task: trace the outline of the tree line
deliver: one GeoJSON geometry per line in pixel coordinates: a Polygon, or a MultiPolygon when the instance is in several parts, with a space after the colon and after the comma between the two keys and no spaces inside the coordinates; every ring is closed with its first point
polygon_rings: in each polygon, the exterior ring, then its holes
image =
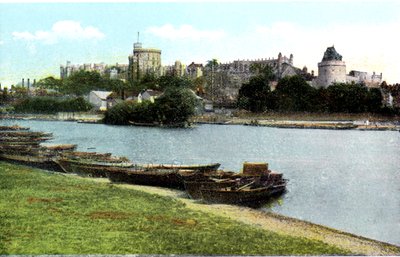
{"type": "Polygon", "coordinates": [[[336,113],[340,112],[347,113],[359,113],[363,112],[382,113],[390,113],[394,111],[382,106],[382,94],[380,88],[370,88],[358,83],[337,83],[326,88],[315,88],[308,84],[304,78],[298,75],[285,77],[279,80],[274,91],[271,91],[270,83],[274,78],[272,71],[268,66],[258,69],[255,76],[252,77],[248,83],[244,83],[240,89],[237,104],[239,108],[255,112],[273,111],[284,112],[315,112],[336,113]]]}

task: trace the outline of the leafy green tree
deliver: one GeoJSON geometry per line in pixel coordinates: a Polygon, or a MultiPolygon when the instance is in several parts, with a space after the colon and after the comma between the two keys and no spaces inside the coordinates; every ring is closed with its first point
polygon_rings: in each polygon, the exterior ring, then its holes
{"type": "Polygon", "coordinates": [[[276,88],[276,92],[278,99],[277,104],[277,108],[282,111],[311,111],[313,110],[315,95],[316,97],[316,90],[307,83],[303,77],[296,75],[294,76],[288,76],[281,79],[278,83],[276,88]]]}
{"type": "Polygon", "coordinates": [[[105,114],[104,122],[110,124],[129,124],[129,122],[152,124],[155,123],[169,125],[182,125],[187,122],[190,116],[194,114],[197,101],[193,92],[189,88],[191,84],[188,79],[170,76],[167,76],[162,78],[160,83],[165,90],[162,96],[156,99],[154,103],[147,101],[140,103],[125,102],[118,104],[107,111],[105,114]]]}
{"type": "Polygon", "coordinates": [[[94,71],[82,71],[84,70],[74,73],[63,81],[63,92],[68,94],[72,94],[80,96],[87,94],[93,90],[103,90],[107,89],[107,85],[104,80],[98,72],[94,71]]]}
{"type": "Polygon", "coordinates": [[[117,93],[121,98],[121,99],[125,99],[126,91],[127,91],[131,88],[129,83],[118,79],[106,79],[105,81],[107,90],[110,90],[117,93]]]}
{"type": "Polygon", "coordinates": [[[159,113],[158,118],[159,116],[161,124],[174,125],[180,125],[184,123],[188,120],[190,116],[194,115],[195,111],[196,101],[197,101],[193,92],[186,88],[175,87],[171,87],[166,89],[163,95],[156,99],[155,104],[157,109],[159,113]]]}
{"type": "Polygon", "coordinates": [[[30,97],[22,100],[14,104],[15,111],[21,113],[47,113],[66,112],[70,112],[87,111],[93,107],[81,97],[61,100],[57,98],[47,97],[30,97]]]}
{"type": "Polygon", "coordinates": [[[61,91],[63,86],[62,80],[54,78],[53,76],[50,76],[43,79],[39,80],[37,84],[35,85],[39,88],[44,89],[50,89],[58,91],[61,91]]]}
{"type": "Polygon", "coordinates": [[[382,106],[382,101],[383,99],[381,91],[379,88],[372,88],[368,91],[366,99],[366,103],[368,111],[373,112],[379,112],[382,106]]]}
{"type": "Polygon", "coordinates": [[[238,107],[244,109],[249,110],[252,112],[260,112],[265,111],[268,105],[270,90],[269,81],[267,81],[261,76],[257,76],[250,79],[249,83],[244,83],[239,90],[238,107]]]}
{"type": "Polygon", "coordinates": [[[363,85],[352,83],[339,83],[328,87],[327,90],[329,97],[328,96],[329,102],[329,112],[337,112],[358,113],[363,112],[367,110],[366,103],[367,101],[368,89],[363,85]]]}
{"type": "Polygon", "coordinates": [[[132,116],[135,104],[131,101],[126,101],[117,104],[111,108],[106,111],[104,117],[103,121],[107,124],[120,125],[125,125],[130,123],[128,122],[132,120],[132,116]]]}
{"type": "Polygon", "coordinates": [[[9,98],[8,88],[4,88],[2,92],[1,100],[0,105],[5,103],[8,102],[9,98]]]}
{"type": "Polygon", "coordinates": [[[212,59],[207,61],[207,64],[204,66],[207,68],[212,69],[210,70],[218,68],[219,64],[218,60],[214,58],[212,59]]]}
{"type": "Polygon", "coordinates": [[[238,102],[237,104],[239,108],[245,109],[254,112],[260,112],[264,111],[272,106],[272,100],[271,89],[269,83],[273,80],[274,76],[271,67],[267,66],[253,65],[251,68],[255,74],[248,83],[244,83],[240,89],[239,88],[238,102]]]}
{"type": "Polygon", "coordinates": [[[170,88],[193,88],[193,82],[189,79],[185,77],[179,77],[171,75],[165,75],[158,78],[158,85],[160,90],[164,90],[170,88]]]}

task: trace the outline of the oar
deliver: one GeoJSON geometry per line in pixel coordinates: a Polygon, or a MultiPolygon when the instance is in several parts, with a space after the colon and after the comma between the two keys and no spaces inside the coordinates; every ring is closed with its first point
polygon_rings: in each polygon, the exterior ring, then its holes
{"type": "Polygon", "coordinates": [[[253,181],[245,185],[238,188],[237,191],[243,190],[244,189],[255,183],[255,180],[253,180],[253,181]]]}

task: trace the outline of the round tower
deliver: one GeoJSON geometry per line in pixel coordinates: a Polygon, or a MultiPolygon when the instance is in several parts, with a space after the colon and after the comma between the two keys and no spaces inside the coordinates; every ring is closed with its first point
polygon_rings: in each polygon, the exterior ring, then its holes
{"type": "Polygon", "coordinates": [[[318,76],[317,80],[318,86],[326,88],[334,83],[346,83],[346,66],[344,61],[342,61],[342,57],[335,49],[333,45],[332,47],[328,47],[324,54],[322,61],[318,65],[318,76]]]}

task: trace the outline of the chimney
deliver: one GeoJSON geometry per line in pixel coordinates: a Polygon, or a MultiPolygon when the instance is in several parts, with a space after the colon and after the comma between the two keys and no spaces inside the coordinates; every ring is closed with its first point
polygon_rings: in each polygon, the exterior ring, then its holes
{"type": "Polygon", "coordinates": [[[22,78],[22,87],[24,87],[24,78],[22,78]]]}

